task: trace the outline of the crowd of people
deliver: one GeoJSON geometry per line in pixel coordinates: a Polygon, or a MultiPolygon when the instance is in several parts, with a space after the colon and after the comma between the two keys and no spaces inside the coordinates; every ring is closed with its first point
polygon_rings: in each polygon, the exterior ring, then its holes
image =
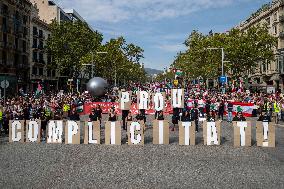
{"type": "MultiPolygon", "coordinates": [[[[242,113],[242,110],[238,110],[236,115],[233,117],[233,102],[237,102],[250,103],[254,104],[254,109],[251,116],[260,116],[260,119],[271,120],[272,116],[277,124],[279,120],[284,120],[284,97],[282,93],[275,93],[271,94],[261,93],[253,93],[247,90],[240,91],[221,92],[217,90],[211,90],[203,88],[199,86],[187,85],[185,88],[185,105],[183,109],[178,108],[174,108],[171,116],[172,130],[174,130],[179,121],[194,121],[196,126],[196,131],[198,131],[198,122],[202,119],[209,121],[213,121],[217,119],[224,120],[225,111],[227,116],[226,120],[229,122],[236,121],[243,121],[246,119],[242,113]]],[[[59,120],[63,119],[80,120],[80,115],[83,111],[83,104],[90,102],[118,102],[119,98],[118,93],[123,88],[114,87],[101,97],[92,97],[87,91],[81,94],[73,93],[65,93],[61,91],[55,94],[45,94],[37,95],[33,94],[23,95],[18,95],[12,98],[1,99],[0,104],[0,128],[2,132],[8,132],[9,124],[9,120],[31,120],[40,119],[42,122],[42,128],[44,131],[49,120],[59,120]]],[[[170,101],[170,89],[176,87],[163,83],[154,82],[143,85],[132,83],[128,86],[122,87],[127,91],[132,91],[132,103],[137,103],[137,92],[142,90],[150,92],[152,94],[156,92],[166,92],[166,100],[170,101]]],[[[121,111],[123,129],[126,129],[126,125],[127,121],[137,120],[147,123],[145,110],[139,110],[138,114],[134,115],[129,111],[121,111]]],[[[89,121],[102,121],[102,116],[103,112],[100,106],[94,107],[89,117],[89,121]]],[[[118,116],[114,107],[109,110],[108,121],[118,121],[118,116]]],[[[160,111],[155,113],[155,119],[162,120],[166,119],[164,112],[160,111]]]]}

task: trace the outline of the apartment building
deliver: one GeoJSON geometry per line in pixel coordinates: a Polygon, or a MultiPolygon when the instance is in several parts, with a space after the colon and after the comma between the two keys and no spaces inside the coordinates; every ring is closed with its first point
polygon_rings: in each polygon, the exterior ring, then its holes
{"type": "Polygon", "coordinates": [[[30,23],[30,19],[31,5],[30,1],[26,0],[1,0],[0,3],[0,82],[6,79],[9,83],[9,87],[7,90],[8,95],[11,94],[15,94],[19,88],[26,88],[29,80],[29,64],[28,60],[29,54],[29,40],[30,28],[29,30],[30,23]]]}
{"type": "Polygon", "coordinates": [[[256,12],[251,15],[247,20],[241,23],[236,27],[243,31],[245,31],[249,28],[258,24],[267,24],[269,28],[269,33],[273,36],[277,37],[278,41],[277,47],[273,49],[275,56],[275,61],[271,61],[259,62],[259,67],[249,74],[249,78],[251,79],[252,85],[257,87],[274,86],[276,89],[284,91],[284,31],[284,0],[275,0],[270,3],[265,5],[260,9],[256,12]]]}
{"type": "Polygon", "coordinates": [[[39,17],[40,19],[48,24],[49,24],[53,21],[51,20],[56,20],[57,22],[66,21],[72,21],[72,18],[68,14],[64,12],[64,10],[57,5],[54,1],[50,0],[29,0],[38,8],[39,12],[39,17]]]}
{"type": "Polygon", "coordinates": [[[45,90],[49,90],[54,89],[57,84],[57,78],[58,76],[55,69],[50,69],[49,65],[51,65],[52,57],[45,48],[47,40],[51,33],[49,26],[46,22],[42,21],[39,17],[39,11],[35,5],[33,5],[31,13],[30,36],[30,42],[31,44],[29,60],[30,64],[30,87],[31,91],[35,91],[39,83],[43,84],[45,90]]]}

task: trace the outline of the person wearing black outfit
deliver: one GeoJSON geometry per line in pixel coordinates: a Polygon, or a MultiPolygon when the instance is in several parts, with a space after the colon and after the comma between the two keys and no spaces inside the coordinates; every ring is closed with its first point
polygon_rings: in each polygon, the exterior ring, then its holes
{"type": "Polygon", "coordinates": [[[223,100],[222,102],[221,100],[220,105],[218,111],[218,118],[223,120],[224,113],[225,107],[223,100]]]}
{"type": "Polygon", "coordinates": [[[267,112],[264,114],[260,115],[259,119],[257,121],[267,122],[271,122],[271,119],[267,112]]]}
{"type": "Polygon", "coordinates": [[[110,110],[109,115],[109,119],[107,120],[113,122],[117,121],[117,117],[115,111],[115,107],[112,107],[110,110]]]}
{"type": "Polygon", "coordinates": [[[212,109],[209,113],[208,115],[207,113],[207,122],[215,122],[216,121],[214,112],[212,109]]]}
{"type": "Polygon", "coordinates": [[[95,113],[98,118],[99,122],[100,120],[100,124],[101,126],[102,114],[102,110],[100,106],[101,105],[98,105],[95,110],[95,113]]]}
{"type": "Polygon", "coordinates": [[[238,112],[234,118],[233,117],[233,121],[246,121],[245,117],[243,116],[242,112],[238,112]]]}
{"type": "Polygon", "coordinates": [[[200,131],[199,130],[198,128],[199,114],[197,106],[194,106],[196,107],[191,110],[191,115],[192,119],[195,123],[196,128],[196,132],[200,131]]]}
{"type": "Polygon", "coordinates": [[[164,120],[164,118],[163,111],[159,111],[157,116],[157,120],[164,120]]]}
{"type": "Polygon", "coordinates": [[[126,119],[128,115],[129,111],[130,110],[122,110],[122,114],[123,128],[125,130],[127,130],[126,119]]]}
{"type": "Polygon", "coordinates": [[[173,108],[172,122],[173,124],[172,131],[174,131],[175,127],[176,124],[177,126],[179,119],[180,108],[173,108]]]}
{"type": "Polygon", "coordinates": [[[183,114],[181,118],[181,121],[184,122],[191,122],[192,120],[192,118],[190,113],[187,109],[183,114]]]}
{"type": "Polygon", "coordinates": [[[140,110],[139,109],[139,113],[135,116],[137,117],[135,117],[137,121],[143,121],[145,125],[145,121],[144,116],[142,112],[144,111],[140,110]]]}
{"type": "Polygon", "coordinates": [[[71,112],[70,117],[69,115],[69,119],[75,121],[79,121],[80,120],[80,116],[79,115],[75,109],[74,108],[71,112]]]}
{"type": "Polygon", "coordinates": [[[96,111],[94,108],[89,116],[89,121],[98,121],[98,114],[97,116],[96,111]]]}
{"type": "Polygon", "coordinates": [[[232,117],[233,109],[233,104],[230,100],[227,105],[228,112],[228,116],[227,120],[230,124],[232,122],[233,116],[232,117]]]}

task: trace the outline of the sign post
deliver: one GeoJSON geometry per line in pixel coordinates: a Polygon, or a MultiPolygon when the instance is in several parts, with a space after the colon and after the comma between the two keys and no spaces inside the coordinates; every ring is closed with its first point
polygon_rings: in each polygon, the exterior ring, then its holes
{"type": "Polygon", "coordinates": [[[10,87],[9,86],[9,82],[6,80],[6,76],[5,74],[5,79],[1,82],[1,86],[4,90],[4,107],[6,104],[6,88],[10,87]]]}

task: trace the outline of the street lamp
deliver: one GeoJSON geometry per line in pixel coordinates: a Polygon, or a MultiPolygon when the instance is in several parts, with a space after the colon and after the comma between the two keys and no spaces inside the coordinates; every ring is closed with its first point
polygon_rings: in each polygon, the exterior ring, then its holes
{"type": "MultiPolygon", "coordinates": [[[[90,64],[81,64],[84,66],[92,66],[91,71],[91,78],[95,77],[94,76],[94,54],[92,51],[92,63],[90,64]]],[[[100,51],[96,52],[96,54],[107,54],[107,52],[103,51],[100,51]]]]}
{"type": "Polygon", "coordinates": [[[206,48],[208,50],[220,50],[221,49],[222,53],[222,76],[224,76],[224,48],[206,48]]]}

